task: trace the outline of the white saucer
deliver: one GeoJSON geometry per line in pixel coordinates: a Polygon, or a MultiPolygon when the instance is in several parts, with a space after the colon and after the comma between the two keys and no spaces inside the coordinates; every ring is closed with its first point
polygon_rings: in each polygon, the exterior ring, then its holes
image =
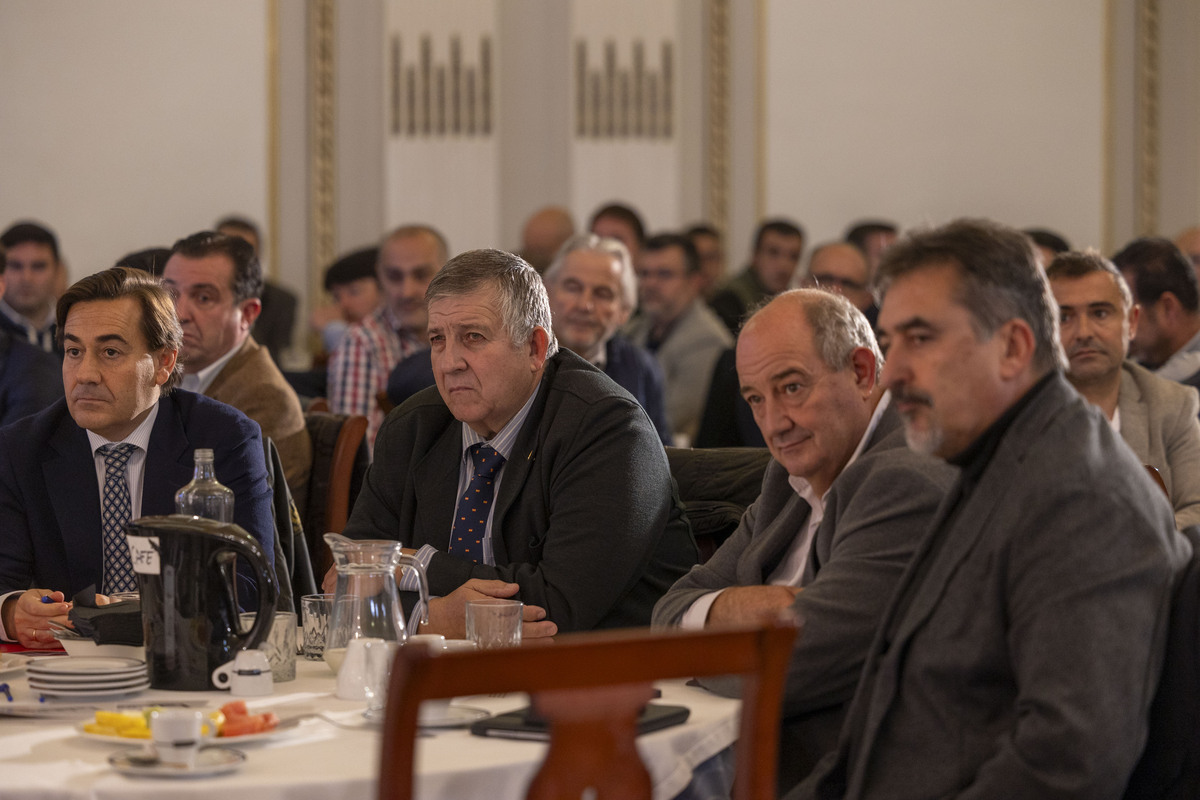
{"type": "Polygon", "coordinates": [[[147,673],[143,671],[117,675],[48,675],[32,672],[28,673],[28,679],[31,684],[36,683],[43,686],[53,686],[68,688],[106,684],[130,683],[148,679],[147,673]]]}
{"type": "Polygon", "coordinates": [[[66,684],[28,680],[29,688],[39,692],[54,694],[64,692],[91,692],[141,688],[148,683],[148,678],[144,676],[116,681],[101,681],[73,684],[66,684]]]}
{"type": "Polygon", "coordinates": [[[0,654],[0,675],[16,672],[24,668],[32,660],[31,657],[14,654],[0,654]]]}
{"type": "Polygon", "coordinates": [[[149,679],[145,679],[135,685],[104,689],[76,689],[52,688],[39,688],[34,690],[47,697],[71,697],[75,698],[88,697],[113,697],[136,693],[149,688],[150,684],[149,679]]]}
{"type": "Polygon", "coordinates": [[[126,775],[164,777],[181,777],[185,778],[214,776],[237,770],[246,760],[246,756],[239,751],[217,746],[206,746],[199,749],[194,766],[190,768],[141,760],[146,751],[140,748],[132,748],[109,756],[108,761],[114,770],[126,775]]]}
{"type": "Polygon", "coordinates": [[[29,674],[48,677],[74,675],[82,675],[110,677],[144,674],[146,669],[146,662],[130,658],[102,657],[68,657],[41,661],[28,666],[29,674]]]}
{"type": "MultiPolygon", "coordinates": [[[[265,741],[285,735],[298,726],[299,719],[291,721],[284,722],[272,730],[259,733],[230,737],[219,737],[205,736],[204,741],[210,743],[209,746],[239,745],[265,741]]],[[[76,726],[77,733],[84,738],[109,743],[133,744],[141,739],[89,732],[84,729],[85,723],[80,722],[76,726]]]]}
{"type": "Polygon", "coordinates": [[[427,719],[418,718],[418,727],[427,728],[447,728],[462,727],[484,718],[491,716],[491,713],[483,709],[465,706],[452,706],[447,707],[444,715],[427,719]]]}

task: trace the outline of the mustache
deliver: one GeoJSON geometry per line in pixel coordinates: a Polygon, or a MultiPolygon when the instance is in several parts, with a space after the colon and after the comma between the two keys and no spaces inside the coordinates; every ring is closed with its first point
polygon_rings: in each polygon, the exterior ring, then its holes
{"type": "Polygon", "coordinates": [[[926,393],[906,387],[891,387],[892,401],[898,403],[917,404],[924,405],[932,408],[933,404],[932,397],[926,393]]]}
{"type": "Polygon", "coordinates": [[[1071,347],[1067,350],[1068,359],[1077,355],[1080,351],[1087,350],[1099,350],[1100,348],[1097,343],[1093,338],[1089,337],[1088,339],[1073,343],[1071,347]]]}

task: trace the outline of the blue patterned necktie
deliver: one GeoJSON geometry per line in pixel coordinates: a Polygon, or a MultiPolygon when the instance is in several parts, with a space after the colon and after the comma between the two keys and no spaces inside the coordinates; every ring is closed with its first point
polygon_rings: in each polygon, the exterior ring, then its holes
{"type": "Polygon", "coordinates": [[[494,494],[494,476],[505,462],[504,457],[492,447],[484,444],[475,444],[468,449],[475,466],[475,472],[457,506],[448,553],[478,563],[483,563],[483,540],[494,494]]]}
{"type": "Polygon", "coordinates": [[[135,444],[105,444],[99,449],[105,460],[105,480],[102,494],[101,511],[103,538],[103,594],[127,591],[136,591],[138,587],[129,552],[125,534],[125,524],[131,519],[131,502],[126,472],[126,465],[135,449],[135,444]]]}

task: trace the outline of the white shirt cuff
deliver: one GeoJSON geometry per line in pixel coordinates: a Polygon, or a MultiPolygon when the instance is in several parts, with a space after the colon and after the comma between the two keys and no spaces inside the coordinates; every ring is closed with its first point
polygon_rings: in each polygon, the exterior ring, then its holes
{"type": "MultiPolygon", "coordinates": [[[[2,617],[0,617],[0,641],[14,643],[19,641],[16,637],[10,636],[4,628],[2,617]]],[[[4,603],[9,598],[23,594],[23,591],[13,591],[0,596],[0,608],[2,608],[4,603]]]]}
{"type": "Polygon", "coordinates": [[[709,610],[716,599],[724,589],[706,594],[694,601],[681,618],[679,627],[688,630],[700,630],[705,627],[709,610]]]}

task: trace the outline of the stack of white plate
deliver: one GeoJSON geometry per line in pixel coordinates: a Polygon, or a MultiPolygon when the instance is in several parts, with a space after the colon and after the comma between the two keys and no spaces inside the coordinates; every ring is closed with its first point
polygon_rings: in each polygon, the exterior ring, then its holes
{"type": "Polygon", "coordinates": [[[149,688],[149,682],[145,661],[129,658],[103,657],[69,657],[34,659],[27,665],[27,676],[29,687],[36,692],[49,697],[92,697],[115,696],[133,693],[149,688]]]}

